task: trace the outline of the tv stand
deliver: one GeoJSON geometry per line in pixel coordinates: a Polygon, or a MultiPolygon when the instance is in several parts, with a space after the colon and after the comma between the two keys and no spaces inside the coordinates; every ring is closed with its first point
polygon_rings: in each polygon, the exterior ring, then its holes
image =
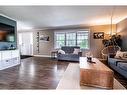
{"type": "Polygon", "coordinates": [[[6,50],[0,51],[0,70],[1,70],[11,67],[15,66],[19,64],[20,64],[20,54],[18,49],[14,50],[6,50]]]}

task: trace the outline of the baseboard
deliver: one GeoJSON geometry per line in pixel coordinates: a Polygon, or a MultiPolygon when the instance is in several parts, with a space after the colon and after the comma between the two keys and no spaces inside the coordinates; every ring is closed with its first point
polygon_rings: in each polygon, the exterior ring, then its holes
{"type": "Polygon", "coordinates": [[[52,57],[49,55],[34,55],[32,56],[39,57],[52,57]]]}

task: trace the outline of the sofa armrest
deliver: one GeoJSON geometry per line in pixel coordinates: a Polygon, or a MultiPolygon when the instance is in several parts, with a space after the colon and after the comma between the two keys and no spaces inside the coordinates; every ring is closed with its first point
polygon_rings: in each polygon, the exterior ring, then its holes
{"type": "Polygon", "coordinates": [[[78,52],[78,55],[81,56],[82,56],[82,52],[78,52]]]}

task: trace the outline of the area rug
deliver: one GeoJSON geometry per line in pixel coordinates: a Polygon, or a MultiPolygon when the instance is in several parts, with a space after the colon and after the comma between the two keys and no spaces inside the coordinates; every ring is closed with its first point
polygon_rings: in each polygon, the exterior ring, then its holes
{"type": "MultiPolygon", "coordinates": [[[[95,90],[98,89],[102,89],[100,88],[85,86],[80,86],[79,83],[80,80],[79,75],[80,67],[79,69],[79,64],[74,63],[70,63],[67,68],[64,74],[57,87],[56,90],[63,89],[68,90],[66,89],[70,90],[75,89],[79,90],[82,89],[80,90],[86,89],[91,90],[91,89],[95,90]]],[[[114,84],[113,89],[115,90],[119,89],[122,90],[123,89],[127,89],[121,85],[123,84],[120,84],[114,77],[114,84]]]]}

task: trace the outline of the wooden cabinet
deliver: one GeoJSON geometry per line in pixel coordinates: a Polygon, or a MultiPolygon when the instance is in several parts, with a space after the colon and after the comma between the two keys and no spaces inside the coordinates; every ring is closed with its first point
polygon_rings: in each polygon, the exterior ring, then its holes
{"type": "Polygon", "coordinates": [[[10,67],[15,66],[19,64],[20,64],[20,57],[19,50],[9,50],[5,51],[0,51],[0,70],[2,70],[10,67]]]}

